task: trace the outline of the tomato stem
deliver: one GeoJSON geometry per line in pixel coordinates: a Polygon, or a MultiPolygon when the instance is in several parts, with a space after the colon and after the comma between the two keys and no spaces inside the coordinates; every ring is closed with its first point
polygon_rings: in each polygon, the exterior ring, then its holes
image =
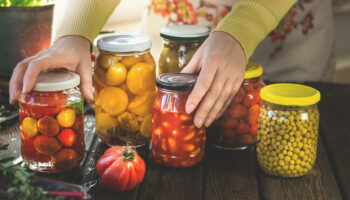
{"type": "Polygon", "coordinates": [[[127,148],[127,150],[126,148],[123,152],[123,161],[130,161],[134,159],[135,157],[135,152],[127,148]]]}

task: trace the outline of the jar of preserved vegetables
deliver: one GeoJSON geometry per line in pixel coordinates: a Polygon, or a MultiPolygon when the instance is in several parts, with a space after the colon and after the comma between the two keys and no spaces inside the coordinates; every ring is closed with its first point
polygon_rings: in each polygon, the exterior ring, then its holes
{"type": "Polygon", "coordinates": [[[157,81],[158,92],[154,102],[152,112],[153,116],[152,123],[152,153],[156,162],[162,165],[170,167],[188,167],[198,164],[203,158],[205,151],[205,143],[206,139],[205,128],[196,128],[193,123],[194,113],[187,114],[185,110],[185,105],[188,97],[196,81],[196,76],[191,74],[177,73],[169,73],[158,76],[157,81]]]}
{"type": "Polygon", "coordinates": [[[145,145],[150,140],[152,123],[152,104],[156,89],[155,82],[155,63],[153,58],[150,53],[151,42],[148,37],[141,35],[116,35],[102,38],[98,40],[97,45],[100,52],[96,60],[94,71],[95,104],[96,130],[97,134],[102,141],[109,145],[122,145],[131,144],[137,147],[145,145]]]}
{"type": "Polygon", "coordinates": [[[207,27],[195,25],[173,25],[162,28],[160,35],[163,39],[163,47],[160,54],[158,70],[157,74],[180,72],[189,62],[193,55],[203,42],[209,35],[210,29],[207,27]]]}
{"type": "Polygon", "coordinates": [[[257,149],[257,157],[259,165],[266,173],[277,176],[286,177],[298,177],[307,174],[312,168],[315,162],[317,149],[318,132],[319,124],[319,114],[317,104],[320,99],[320,93],[315,89],[310,87],[297,84],[272,84],[261,89],[261,97],[263,101],[259,116],[259,125],[257,149]]]}
{"type": "Polygon", "coordinates": [[[21,140],[21,151],[24,162],[31,170],[45,172],[58,172],[68,170],[78,166],[83,159],[85,154],[84,131],[84,123],[83,100],[81,93],[78,87],[80,83],[80,77],[76,73],[65,71],[49,71],[47,72],[41,72],[38,77],[34,88],[31,92],[21,95],[19,101],[19,109],[21,140]]]}
{"type": "Polygon", "coordinates": [[[212,126],[208,128],[208,142],[213,145],[219,148],[231,150],[240,150],[245,149],[249,146],[256,143],[258,128],[258,120],[259,110],[263,100],[260,97],[260,89],[266,85],[261,78],[263,72],[263,68],[259,64],[249,61],[246,67],[246,69],[243,83],[236,94],[232,102],[222,116],[214,122],[212,126]]]}

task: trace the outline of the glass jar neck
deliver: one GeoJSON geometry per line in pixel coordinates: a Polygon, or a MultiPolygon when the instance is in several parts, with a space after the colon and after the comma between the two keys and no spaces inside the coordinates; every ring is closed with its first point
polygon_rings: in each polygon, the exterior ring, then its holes
{"type": "Polygon", "coordinates": [[[158,87],[158,91],[166,94],[175,94],[182,95],[186,95],[188,96],[191,92],[191,90],[178,91],[176,90],[171,90],[158,87]]]}
{"type": "Polygon", "coordinates": [[[257,77],[256,77],[245,79],[244,78],[243,83],[254,83],[258,82],[261,78],[261,76],[257,77]]]}
{"type": "Polygon", "coordinates": [[[203,42],[203,40],[191,41],[185,41],[171,40],[163,38],[164,45],[168,46],[179,45],[183,45],[195,47],[199,47],[203,42]]]}
{"type": "Polygon", "coordinates": [[[98,54],[103,55],[108,55],[123,56],[133,56],[137,55],[150,54],[150,49],[147,49],[143,51],[127,52],[110,52],[108,51],[100,50],[100,53],[98,54]]]}
{"type": "Polygon", "coordinates": [[[317,104],[308,105],[304,106],[287,105],[282,105],[269,102],[265,100],[263,100],[263,103],[268,106],[270,106],[275,109],[280,110],[288,109],[293,110],[304,109],[313,108],[317,108],[317,104]]]}

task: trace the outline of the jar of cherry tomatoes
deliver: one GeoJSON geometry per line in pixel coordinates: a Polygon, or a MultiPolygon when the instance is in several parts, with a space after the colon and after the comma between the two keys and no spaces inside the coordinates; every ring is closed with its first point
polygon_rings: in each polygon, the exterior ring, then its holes
{"type": "Polygon", "coordinates": [[[262,103],[260,96],[260,89],[266,85],[261,78],[264,69],[256,63],[250,61],[247,65],[243,82],[232,102],[222,116],[217,120],[213,124],[208,130],[208,141],[213,145],[219,148],[231,150],[240,150],[245,149],[249,146],[256,143],[257,139],[259,110],[262,103]]]}
{"type": "Polygon", "coordinates": [[[257,158],[259,165],[263,171],[271,175],[283,177],[297,177],[302,176],[310,172],[316,160],[319,122],[319,112],[316,104],[320,101],[321,96],[319,91],[313,88],[304,85],[284,83],[272,84],[265,87],[261,90],[261,97],[263,100],[259,116],[259,125],[257,149],[257,158]]]}
{"type": "Polygon", "coordinates": [[[198,164],[203,158],[205,151],[205,145],[206,139],[205,128],[196,128],[193,123],[194,113],[187,114],[185,110],[185,105],[188,97],[196,81],[196,76],[191,74],[177,73],[169,73],[158,76],[157,81],[158,92],[155,99],[152,111],[153,116],[152,121],[152,153],[156,162],[164,166],[173,167],[188,167],[198,164]]]}
{"type": "Polygon", "coordinates": [[[160,35],[163,39],[163,47],[160,54],[158,70],[157,74],[170,73],[180,72],[189,62],[196,51],[207,37],[209,36],[210,30],[208,27],[195,25],[173,25],[162,28],[160,35]]]}
{"type": "Polygon", "coordinates": [[[79,89],[80,79],[79,75],[72,72],[64,71],[49,71],[40,73],[37,79],[33,90],[26,94],[21,95],[19,101],[20,130],[21,132],[21,151],[24,162],[31,170],[43,172],[58,172],[68,170],[78,166],[83,159],[85,154],[83,98],[79,89]]]}
{"type": "Polygon", "coordinates": [[[155,63],[153,58],[150,53],[151,42],[148,37],[141,35],[116,35],[102,38],[98,40],[97,45],[100,52],[96,60],[94,71],[95,107],[96,125],[97,134],[107,145],[128,145],[132,144],[136,147],[142,146],[149,142],[151,136],[152,120],[152,105],[156,90],[155,81],[155,63]]]}

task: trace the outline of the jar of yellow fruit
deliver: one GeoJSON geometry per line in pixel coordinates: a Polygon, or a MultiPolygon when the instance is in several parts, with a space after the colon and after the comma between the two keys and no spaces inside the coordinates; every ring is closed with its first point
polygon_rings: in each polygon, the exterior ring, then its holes
{"type": "Polygon", "coordinates": [[[155,84],[155,63],[153,58],[150,53],[151,42],[148,37],[141,35],[115,35],[102,38],[98,40],[97,45],[100,52],[95,63],[94,74],[95,104],[96,128],[97,135],[108,145],[133,145],[136,147],[144,146],[150,139],[151,135],[152,119],[151,108],[156,89],[155,84]]]}
{"type": "Polygon", "coordinates": [[[259,115],[259,121],[257,151],[257,157],[259,165],[266,173],[277,176],[286,177],[298,177],[307,174],[312,168],[315,162],[316,158],[318,134],[319,122],[319,115],[317,103],[320,99],[320,93],[315,89],[307,86],[296,84],[272,84],[261,89],[260,95],[263,100],[259,115]]]}

